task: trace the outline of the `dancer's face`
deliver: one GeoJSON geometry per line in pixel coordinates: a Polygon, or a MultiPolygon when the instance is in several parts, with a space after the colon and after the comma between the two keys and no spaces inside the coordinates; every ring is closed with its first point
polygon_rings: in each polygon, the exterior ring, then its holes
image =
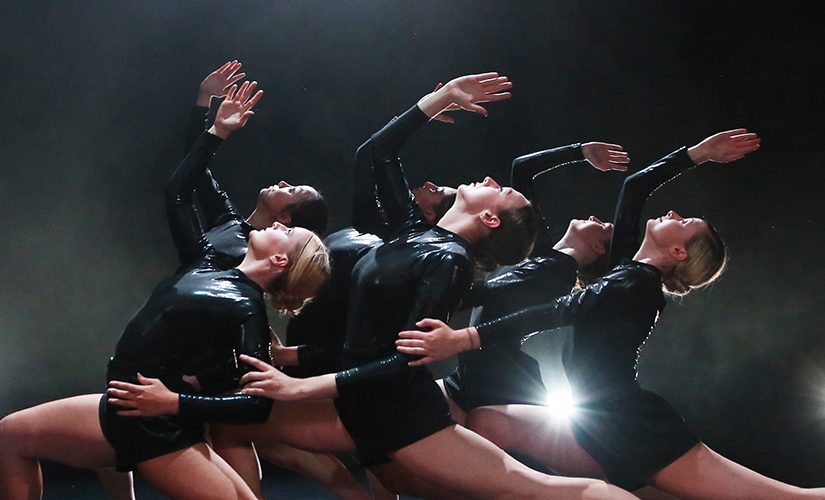
{"type": "MultiPolygon", "coordinates": [[[[416,202],[422,211],[428,219],[435,218],[435,209],[442,201],[446,197],[455,193],[457,189],[447,186],[440,186],[427,180],[422,185],[411,189],[416,202]]],[[[437,221],[432,220],[433,223],[437,221]]]]}
{"type": "Polygon", "coordinates": [[[485,177],[482,181],[472,183],[468,185],[461,184],[457,191],[456,204],[460,204],[464,211],[474,214],[489,211],[495,214],[505,210],[520,208],[526,206],[529,201],[519,192],[510,187],[503,187],[490,177],[485,177]]]}
{"type": "Polygon", "coordinates": [[[261,230],[254,230],[250,233],[249,240],[249,251],[252,251],[254,256],[259,259],[265,259],[275,255],[287,255],[306,243],[312,234],[308,229],[298,227],[290,228],[278,222],[276,222],[271,225],[261,230]]]}
{"type": "Polygon", "coordinates": [[[274,185],[261,189],[259,195],[258,206],[274,216],[279,216],[285,213],[288,207],[305,200],[318,197],[319,195],[316,189],[311,186],[305,185],[301,185],[293,186],[284,181],[281,181],[274,185]]]}
{"type": "Polygon", "coordinates": [[[653,219],[648,220],[646,226],[645,239],[649,238],[658,245],[663,248],[677,247],[684,248],[686,243],[692,238],[701,232],[709,230],[706,222],[700,218],[684,218],[674,211],[669,211],[663,216],[653,219]]]}
{"type": "Polygon", "coordinates": [[[606,252],[613,234],[613,224],[604,222],[592,215],[585,220],[575,219],[571,220],[564,238],[567,243],[577,250],[583,253],[587,252],[593,254],[595,259],[606,252]]]}

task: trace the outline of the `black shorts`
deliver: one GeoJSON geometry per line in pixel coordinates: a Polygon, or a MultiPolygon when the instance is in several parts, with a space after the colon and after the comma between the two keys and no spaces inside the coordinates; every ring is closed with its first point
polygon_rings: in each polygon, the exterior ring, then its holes
{"type": "Polygon", "coordinates": [[[363,466],[368,467],[388,462],[387,454],[402,448],[455,424],[450,415],[448,404],[428,369],[416,368],[399,375],[346,390],[334,400],[340,419],[355,442],[359,460],[363,466]]]}
{"type": "Polygon", "coordinates": [[[116,470],[123,472],[134,470],[138,463],[192,446],[205,441],[203,424],[197,422],[185,423],[175,416],[147,417],[123,417],[116,414],[119,408],[107,403],[108,397],[104,394],[101,398],[99,406],[99,416],[103,433],[116,452],[116,470]]]}
{"type": "Polygon", "coordinates": [[[512,404],[522,404],[543,405],[547,404],[547,392],[542,379],[539,365],[537,361],[519,349],[503,349],[492,348],[461,354],[456,371],[444,378],[445,389],[450,397],[467,413],[476,407],[512,404]]]}
{"type": "Polygon", "coordinates": [[[666,400],[656,394],[640,389],[625,391],[615,397],[578,403],[576,412],[572,419],[572,429],[577,441],[603,468],[610,482],[630,491],[648,484],[651,477],[684,454],[700,442],[681,417],[666,400]]]}

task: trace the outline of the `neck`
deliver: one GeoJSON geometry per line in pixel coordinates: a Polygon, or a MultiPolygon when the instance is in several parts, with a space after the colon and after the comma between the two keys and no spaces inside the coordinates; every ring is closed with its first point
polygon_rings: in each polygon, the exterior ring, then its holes
{"type": "Polygon", "coordinates": [[[579,268],[589,264],[595,260],[595,258],[591,252],[584,251],[579,249],[568,241],[566,237],[562,237],[553,247],[553,249],[566,254],[571,257],[576,261],[579,268]]]}
{"type": "Polygon", "coordinates": [[[476,218],[456,209],[453,207],[445,213],[436,225],[460,236],[472,244],[473,244],[486,234],[488,228],[478,223],[476,218]]]}
{"type": "Polygon", "coordinates": [[[634,261],[640,262],[651,265],[659,269],[662,273],[666,273],[673,268],[673,262],[670,256],[667,252],[661,250],[661,248],[655,245],[650,243],[645,239],[637,252],[633,257],[634,261]]]}
{"type": "Polygon", "coordinates": [[[251,257],[248,251],[242,262],[236,268],[247,276],[251,280],[257,284],[261,289],[265,290],[271,279],[271,273],[268,269],[268,263],[265,261],[257,260],[251,257]]]}
{"type": "Polygon", "coordinates": [[[272,223],[271,221],[276,219],[270,211],[263,210],[258,207],[256,207],[251,214],[247,217],[246,222],[251,225],[255,229],[263,229],[270,226],[272,223]]]}

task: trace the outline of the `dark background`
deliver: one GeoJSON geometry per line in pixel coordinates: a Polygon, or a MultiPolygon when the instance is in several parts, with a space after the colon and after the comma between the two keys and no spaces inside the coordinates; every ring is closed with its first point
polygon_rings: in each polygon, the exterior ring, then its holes
{"type": "MultiPolygon", "coordinates": [[[[280,180],[313,184],[325,192],[332,208],[332,229],[348,225],[351,163],[358,143],[441,81],[470,72],[499,71],[515,82],[512,101],[489,106],[490,118],[463,113],[452,127],[434,122],[421,131],[402,153],[410,180],[454,184],[491,175],[504,182],[512,157],[552,146],[587,140],[618,142],[632,154],[634,171],[681,145],[691,145],[716,131],[745,126],[763,137],[763,149],[734,165],[703,165],[657,192],[647,204],[646,215],[657,216],[672,208],[684,215],[707,215],[729,243],[732,261],[724,278],[710,289],[670,305],[642,351],[640,382],[670,400],[710,447],[757,471],[800,485],[825,485],[825,345],[821,329],[824,270],[820,258],[825,239],[821,210],[823,98],[819,80],[825,46],[819,23],[803,2],[589,1],[520,2],[428,1],[409,2],[352,1],[222,2],[151,1],[5,2],[0,29],[0,208],[4,221],[0,243],[0,415],[44,401],[103,389],[105,363],[122,329],[156,282],[175,269],[175,254],[167,232],[161,190],[183,153],[184,128],[201,78],[227,60],[237,58],[266,93],[255,118],[220,149],[212,169],[244,213],[252,209],[258,188],[280,180]]],[[[570,166],[541,181],[544,205],[562,230],[571,216],[610,217],[623,175],[570,166]]],[[[529,341],[528,350],[543,358],[549,384],[558,383],[557,346],[562,334],[529,341]]]]}

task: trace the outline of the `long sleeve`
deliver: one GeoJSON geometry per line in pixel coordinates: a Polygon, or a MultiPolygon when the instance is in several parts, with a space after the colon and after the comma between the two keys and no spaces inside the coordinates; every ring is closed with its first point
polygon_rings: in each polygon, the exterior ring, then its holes
{"type": "MultiPolygon", "coordinates": [[[[427,123],[429,119],[416,105],[398,117],[392,120],[357,149],[356,168],[360,171],[371,167],[374,177],[375,195],[390,231],[394,231],[410,218],[410,212],[418,210],[406,179],[398,154],[400,150],[414,132],[427,123]]],[[[370,195],[366,194],[364,200],[370,195]]]]}
{"type": "Polygon", "coordinates": [[[575,320],[590,311],[601,299],[619,286],[623,286],[617,278],[609,275],[582,289],[561,297],[552,302],[526,308],[514,313],[486,322],[476,326],[482,348],[488,345],[517,338],[523,338],[534,332],[554,329],[572,324],[575,320]]]}
{"type": "Polygon", "coordinates": [[[172,237],[182,264],[190,263],[203,254],[207,245],[193,205],[193,191],[198,178],[202,175],[204,170],[222,142],[220,138],[205,132],[195,142],[194,146],[181,163],[167,184],[164,193],[167,211],[167,217],[172,237]]]}
{"type": "Polygon", "coordinates": [[[631,258],[638,250],[641,243],[639,225],[644,204],[648,197],[660,187],[684,172],[696,166],[688,155],[686,147],[682,147],[652,164],[646,168],[626,178],[619,196],[614,217],[614,231],[611,245],[608,269],[612,269],[624,259],[631,258]]]}
{"type": "MultiPolygon", "coordinates": [[[[402,328],[414,328],[416,322],[423,318],[434,318],[448,321],[451,313],[455,311],[463,295],[469,287],[472,279],[472,265],[466,257],[453,254],[439,255],[426,264],[427,270],[417,288],[416,299],[406,322],[402,328]]],[[[390,376],[408,368],[408,362],[417,358],[397,352],[382,359],[364,365],[336,373],[336,384],[339,391],[372,379],[390,376]]]]}
{"type": "MultiPolygon", "coordinates": [[[[226,392],[238,389],[242,375],[254,369],[249,365],[238,360],[238,355],[243,354],[271,363],[269,348],[269,336],[267,318],[264,310],[248,315],[244,323],[240,325],[240,332],[233,337],[237,339],[233,352],[233,358],[212,368],[209,372],[197,374],[204,393],[226,392]]],[[[239,423],[264,422],[268,417],[272,402],[268,398],[240,395],[218,396],[204,396],[188,394],[180,394],[180,417],[206,422],[239,423]]]]}
{"type": "Polygon", "coordinates": [[[537,201],[534,188],[534,180],[540,175],[565,165],[585,161],[580,143],[545,150],[518,157],[513,160],[511,171],[511,186],[520,192],[532,202],[539,216],[539,232],[532,255],[545,255],[552,249],[554,243],[551,238],[549,227],[549,218],[547,213],[543,211],[537,201]]]}

